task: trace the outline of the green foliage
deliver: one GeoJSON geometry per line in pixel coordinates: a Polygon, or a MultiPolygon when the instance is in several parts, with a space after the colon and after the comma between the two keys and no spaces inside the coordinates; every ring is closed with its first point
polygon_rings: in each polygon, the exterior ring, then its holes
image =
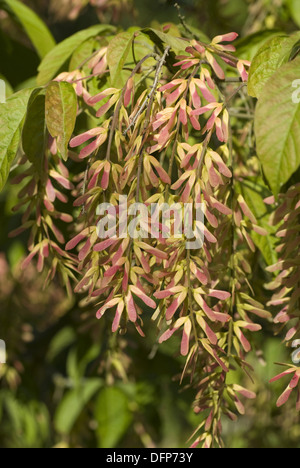
{"type": "Polygon", "coordinates": [[[27,106],[32,90],[23,90],[8,98],[6,104],[0,104],[0,126],[1,130],[0,153],[0,190],[2,190],[8,177],[11,165],[16,156],[19,146],[21,134],[21,125],[26,114],[27,106]]]}
{"type": "Polygon", "coordinates": [[[132,416],[129,407],[129,401],[127,395],[122,390],[117,387],[110,387],[100,390],[95,407],[95,417],[98,423],[97,435],[98,437],[98,444],[99,448],[112,448],[118,446],[121,438],[123,437],[132,421],[132,416]]]}
{"type": "Polygon", "coordinates": [[[262,236],[253,231],[251,235],[256,245],[259,249],[268,265],[272,265],[276,263],[278,259],[275,249],[276,245],[276,236],[275,238],[276,228],[270,225],[270,219],[271,211],[265,203],[264,200],[271,194],[260,176],[253,179],[249,178],[241,184],[241,192],[254,215],[259,222],[259,225],[268,232],[268,236],[262,236]]]}
{"type": "Polygon", "coordinates": [[[270,40],[282,34],[279,30],[264,30],[252,34],[244,38],[239,39],[236,45],[237,51],[237,55],[243,59],[252,61],[261,48],[264,48],[266,43],[270,40]]]}
{"type": "Polygon", "coordinates": [[[30,401],[29,403],[25,404],[17,400],[12,394],[7,391],[3,391],[0,395],[0,412],[2,415],[1,433],[4,440],[7,440],[7,444],[9,448],[44,448],[48,442],[50,437],[49,424],[49,415],[46,406],[35,401],[30,401]],[[7,414],[5,418],[3,417],[3,413],[7,414]]]}
{"type": "Polygon", "coordinates": [[[19,22],[27,34],[38,53],[41,59],[49,52],[52,50],[56,43],[51,33],[48,28],[42,20],[29,8],[18,0],[1,0],[0,4],[0,8],[6,9],[12,16],[15,19],[19,22]]]}
{"type": "Polygon", "coordinates": [[[293,47],[300,39],[300,33],[297,33],[288,38],[287,36],[275,36],[263,45],[255,56],[251,65],[248,86],[248,91],[251,96],[258,98],[262,92],[267,82],[281,66],[289,61],[293,47]]]}
{"type": "Polygon", "coordinates": [[[287,4],[290,11],[292,17],[299,28],[300,26],[300,13],[299,4],[297,0],[287,0],[287,4]]]}
{"type": "Polygon", "coordinates": [[[261,93],[261,97],[258,102],[255,121],[255,129],[257,141],[257,152],[262,164],[264,172],[274,194],[278,195],[280,189],[298,169],[300,164],[300,105],[293,102],[292,96],[294,91],[292,84],[300,73],[300,59],[298,58],[290,63],[283,65],[278,72],[273,75],[267,82],[261,93]]]}
{"type": "Polygon", "coordinates": [[[158,30],[157,30],[150,28],[146,28],[142,30],[143,33],[149,36],[152,41],[159,47],[159,49],[163,51],[166,45],[171,47],[173,51],[177,53],[185,50],[186,46],[186,41],[180,38],[175,36],[172,34],[166,34],[158,30]]]}
{"type": "Polygon", "coordinates": [[[122,71],[132,46],[134,39],[134,35],[131,33],[125,32],[119,34],[114,38],[110,41],[107,54],[112,86],[119,87],[124,86],[126,80],[122,79],[122,71]]]}
{"type": "Polygon", "coordinates": [[[53,138],[57,138],[57,145],[63,159],[67,161],[68,153],[68,144],[75,127],[77,111],[77,98],[74,89],[71,84],[64,82],[52,82],[47,86],[45,104],[45,118],[47,127],[50,134],[53,138]]]}
{"type": "Polygon", "coordinates": [[[72,344],[76,341],[76,334],[72,327],[65,327],[60,330],[54,337],[49,346],[49,349],[47,353],[47,361],[50,362],[54,360],[63,350],[72,344]]]}
{"type": "Polygon", "coordinates": [[[91,378],[85,380],[82,384],[67,392],[62,399],[55,413],[54,421],[55,429],[62,434],[70,434],[73,427],[83,410],[86,410],[87,405],[91,399],[103,384],[102,380],[97,378],[91,378]]]}
{"type": "Polygon", "coordinates": [[[59,44],[44,58],[39,67],[39,73],[37,79],[37,83],[41,86],[46,84],[59,73],[60,69],[69,61],[72,55],[81,44],[91,38],[106,33],[113,32],[114,28],[107,25],[97,25],[89,28],[87,30],[81,31],[68,38],[59,44]]]}
{"type": "Polygon", "coordinates": [[[27,155],[29,160],[41,175],[42,172],[44,161],[43,155],[45,150],[46,140],[45,96],[45,89],[37,89],[33,91],[28,103],[27,113],[22,132],[22,143],[24,151],[27,155]]]}

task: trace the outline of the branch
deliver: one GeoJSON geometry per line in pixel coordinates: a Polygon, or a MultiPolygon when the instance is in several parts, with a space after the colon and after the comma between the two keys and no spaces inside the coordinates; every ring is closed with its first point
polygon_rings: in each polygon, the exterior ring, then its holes
{"type": "Polygon", "coordinates": [[[183,16],[180,12],[181,8],[179,4],[177,3],[174,5],[176,9],[177,8],[178,12],[178,16],[181,23],[184,28],[188,34],[198,41],[200,45],[221,57],[231,61],[231,62],[238,63],[239,59],[230,54],[227,53],[219,50],[213,46],[205,43],[200,40],[199,36],[196,35],[189,27],[186,23],[185,20],[185,16],[183,16]]]}
{"type": "MultiPolygon", "coordinates": [[[[179,134],[181,123],[179,118],[178,118],[175,136],[175,139],[174,144],[172,150],[169,166],[168,174],[171,180],[174,161],[177,147],[178,136],[179,134]]],[[[186,100],[188,92],[189,92],[189,87],[192,80],[197,74],[199,70],[202,65],[202,60],[199,65],[195,68],[193,72],[190,76],[187,85],[186,90],[182,98],[186,100]]],[[[166,192],[166,198],[167,198],[169,191],[169,185],[167,185],[166,192]]]]}
{"type": "Polygon", "coordinates": [[[247,86],[247,83],[242,83],[226,100],[224,104],[225,107],[227,107],[231,100],[246,86],[247,86]]]}
{"type": "Polygon", "coordinates": [[[121,96],[115,109],[115,110],[112,123],[111,128],[108,145],[107,147],[106,158],[107,161],[110,161],[111,148],[114,134],[117,125],[119,113],[122,105],[127,86],[128,81],[136,74],[144,62],[150,58],[157,58],[157,54],[151,53],[141,59],[140,61],[133,70],[124,87],[123,88],[121,96]]]}
{"type": "MultiPolygon", "coordinates": [[[[143,112],[154,95],[155,92],[157,87],[161,71],[163,66],[165,62],[166,57],[169,53],[170,47],[168,47],[165,52],[164,56],[162,58],[159,62],[157,67],[156,68],[156,73],[154,79],[153,85],[150,87],[152,88],[150,92],[145,99],[144,103],[142,104],[129,126],[124,132],[123,135],[126,135],[130,128],[135,125],[135,124],[139,117],[143,112]]],[[[149,105],[150,109],[153,105],[149,105]]],[[[152,69],[150,74],[151,74],[153,70],[152,69]]],[[[153,104],[153,99],[152,102],[153,104]]]]}
{"type": "Polygon", "coordinates": [[[163,55],[159,62],[158,62],[155,76],[151,91],[146,99],[147,103],[149,100],[147,112],[144,124],[143,133],[143,138],[139,154],[138,169],[137,178],[136,199],[137,203],[139,198],[140,185],[140,181],[142,166],[143,159],[142,157],[144,149],[144,146],[148,137],[149,131],[148,127],[149,125],[152,107],[156,91],[161,73],[163,67],[170,50],[170,45],[165,50],[163,55]]]}
{"type": "Polygon", "coordinates": [[[181,14],[181,8],[179,4],[177,3],[173,6],[177,9],[178,13],[178,17],[183,27],[189,35],[193,37],[195,40],[199,40],[199,37],[194,33],[193,32],[186,23],[185,21],[186,17],[181,14]]]}
{"type": "Polygon", "coordinates": [[[210,130],[205,139],[203,143],[202,151],[201,154],[197,170],[196,180],[199,180],[201,177],[202,169],[204,160],[209,144],[212,137],[213,132],[214,131],[210,130]]]}

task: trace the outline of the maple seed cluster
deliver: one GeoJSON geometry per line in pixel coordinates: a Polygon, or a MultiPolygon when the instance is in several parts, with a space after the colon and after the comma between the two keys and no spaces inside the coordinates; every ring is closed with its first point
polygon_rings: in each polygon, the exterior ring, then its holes
{"type": "MultiPolygon", "coordinates": [[[[30,229],[29,254],[24,266],[37,256],[39,271],[50,265],[48,279],[52,280],[57,271],[71,292],[70,279],[79,278],[74,291],[85,295],[85,306],[94,307],[98,318],[107,317],[114,332],[124,333],[131,324],[144,337],[143,313],[150,311],[157,326],[159,344],[180,335],[180,354],[186,358],[181,380],[195,391],[194,412],[204,416],[192,437],[192,447],[223,446],[221,419],[224,415],[233,420],[237,413],[244,414],[245,410],[242,400],[256,398],[252,391],[228,382],[228,372],[238,366],[248,373],[247,353],[251,350],[251,334],[261,329],[255,318],[271,319],[270,313],[256,300],[248,277],[251,272],[251,258],[256,249],[251,233],[266,235],[237,187],[246,169],[235,161],[230,108],[237,98],[243,106],[247,99],[244,88],[248,78],[249,62],[235,58],[232,42],[237,38],[236,32],[215,37],[209,45],[195,39],[182,41],[184,52],[171,60],[172,45],[165,45],[159,55],[154,44],[139,58],[138,36],[132,42],[134,68],[122,70],[123,83],[110,79],[110,46],[104,41],[78,69],[61,73],[54,83],[71,83],[78,99],[78,121],[83,111],[89,116],[90,128],[71,137],[69,157],[77,169],[72,185],[67,169],[58,156],[60,142],[51,138],[45,152],[44,164],[39,173],[23,158],[26,169],[20,178],[29,180],[19,194],[20,203],[16,208],[27,207],[22,226],[15,234],[30,229]],[[172,206],[177,203],[202,204],[204,215],[204,223],[194,218],[192,230],[200,229],[205,234],[202,248],[186,250],[186,237],[176,238],[176,218],[170,221],[170,236],[164,236],[162,220],[158,219],[157,234],[154,238],[116,238],[107,227],[106,238],[99,241],[97,226],[103,215],[96,209],[101,203],[115,208],[118,228],[122,222],[119,215],[120,198],[126,196],[128,214],[134,203],[149,207],[149,217],[138,217],[136,228],[148,232],[151,221],[151,204],[172,206]],[[57,202],[67,203],[66,191],[70,191],[75,200],[76,224],[70,215],[56,211],[57,202]],[[74,232],[67,244],[55,221],[69,223],[74,232]],[[237,84],[228,83],[226,77],[228,71],[235,74],[237,84]]],[[[274,296],[273,305],[282,304],[284,308],[278,316],[278,322],[287,323],[294,315],[293,305],[298,300],[299,290],[291,298],[287,295],[299,276],[292,258],[292,243],[280,247],[283,259],[280,265],[283,272],[273,284],[274,289],[284,284],[285,291],[274,296]]],[[[293,192],[288,194],[280,213],[291,213],[291,203],[295,214],[286,217],[284,229],[279,236],[285,239],[298,228],[297,215],[299,208],[293,192]]],[[[287,373],[295,373],[290,389],[297,385],[300,373],[291,368],[287,373]]],[[[287,333],[291,340],[298,329],[287,333]]],[[[107,219],[113,213],[107,208],[107,219]]]]}
{"type": "MultiPolygon", "coordinates": [[[[300,184],[290,187],[286,194],[279,194],[279,203],[272,220],[274,226],[280,226],[276,236],[280,241],[276,249],[279,259],[278,263],[267,268],[268,272],[279,273],[274,280],[267,286],[269,290],[273,292],[273,296],[268,306],[273,307],[279,310],[274,320],[282,329],[287,328],[285,339],[288,345],[294,347],[293,341],[300,330],[300,312],[299,308],[300,294],[300,286],[299,282],[300,274],[300,269],[299,258],[295,255],[295,251],[298,247],[299,243],[300,226],[299,222],[300,218],[300,184]]],[[[286,389],[277,401],[277,406],[281,406],[287,402],[294,390],[297,390],[297,410],[300,410],[300,390],[299,386],[300,376],[300,369],[295,365],[291,365],[283,372],[271,380],[273,382],[289,375],[292,379],[286,389]]],[[[274,196],[266,200],[266,204],[275,204],[274,196]]],[[[295,351],[296,362],[299,362],[299,352],[295,351]]]]}
{"type": "MultiPolygon", "coordinates": [[[[91,158],[84,189],[82,180],[78,187],[79,196],[74,203],[85,211],[85,221],[78,235],[66,245],[69,252],[79,245],[79,269],[83,275],[75,290],[85,292],[98,307],[97,318],[112,311],[112,331],[124,330],[131,321],[143,337],[143,309],[153,309],[153,320],[157,322],[160,344],[176,334],[181,333],[181,354],[186,357],[186,364],[182,378],[187,377],[196,388],[195,413],[209,412],[207,423],[199,428],[194,447],[200,443],[209,446],[215,443],[221,444],[221,414],[233,417],[228,405],[228,397],[242,414],[243,406],[237,394],[253,399],[253,393],[239,387],[226,385],[226,376],[229,371],[232,345],[238,354],[241,366],[251,346],[244,333],[259,331],[261,327],[252,322],[249,313],[263,312],[263,306],[250,299],[248,283],[243,279],[232,286],[229,271],[221,278],[211,267],[222,252],[227,254],[229,263],[239,263],[238,244],[247,242],[251,250],[255,248],[248,231],[259,229],[255,218],[242,196],[235,195],[230,199],[233,173],[229,166],[231,157],[229,147],[230,120],[226,101],[220,100],[219,82],[225,79],[224,70],[211,50],[227,54],[235,49],[233,45],[224,45],[237,37],[235,33],[215,38],[208,48],[193,40],[186,49],[186,55],[177,57],[175,76],[170,78],[166,65],[169,48],[155,62],[151,89],[139,90],[136,73],[153,61],[153,56],[141,61],[130,75],[122,89],[110,87],[87,99],[89,89],[83,95],[86,104],[97,109],[96,116],[101,118],[101,125],[73,138],[70,143],[71,148],[80,147],[79,159],[91,158]],[[201,227],[204,233],[204,244],[202,250],[187,252],[184,239],[164,238],[162,231],[157,239],[114,239],[107,233],[107,239],[99,242],[95,227],[99,220],[95,212],[95,205],[105,201],[117,206],[119,197],[124,194],[128,196],[128,205],[140,202],[150,207],[151,203],[203,203],[205,222],[201,227]],[[235,237],[229,242],[234,248],[229,252],[225,247],[228,236],[235,237]],[[215,137],[219,140],[218,151],[212,142],[215,137]],[[203,379],[203,372],[211,376],[203,379]]],[[[246,81],[248,63],[237,61],[232,57],[231,64],[246,81]]],[[[102,52],[98,57],[103,65],[102,52]]]]}

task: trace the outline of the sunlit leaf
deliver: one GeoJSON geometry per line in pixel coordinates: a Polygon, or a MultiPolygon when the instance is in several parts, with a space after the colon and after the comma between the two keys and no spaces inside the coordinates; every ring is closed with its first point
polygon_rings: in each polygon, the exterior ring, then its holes
{"type": "Polygon", "coordinates": [[[70,59],[74,51],[85,41],[92,37],[95,37],[99,34],[109,33],[115,31],[113,26],[100,24],[81,31],[66,39],[60,43],[44,58],[39,67],[39,74],[37,79],[38,85],[43,85],[47,83],[58,74],[61,69],[70,59]]]}
{"type": "Polygon", "coordinates": [[[235,42],[235,46],[237,50],[235,55],[240,58],[251,61],[255,56],[259,50],[267,41],[273,37],[284,34],[280,31],[276,30],[263,30],[245,37],[242,37],[235,42]]]}
{"type": "Polygon", "coordinates": [[[98,444],[100,448],[111,448],[115,447],[127,430],[131,422],[132,418],[130,411],[129,412],[128,398],[124,392],[118,388],[110,387],[102,390],[99,395],[96,405],[95,412],[95,416],[98,423],[97,436],[98,434],[98,444]]]}
{"type": "Polygon", "coordinates": [[[46,122],[48,130],[52,137],[57,139],[58,148],[64,160],[67,160],[67,152],[68,144],[73,132],[75,126],[77,110],[77,99],[76,94],[72,85],[66,82],[53,82],[47,87],[46,94],[46,122]]]}
{"type": "Polygon", "coordinates": [[[260,49],[254,58],[251,64],[248,87],[248,91],[251,96],[258,98],[268,80],[278,68],[289,60],[293,47],[300,38],[300,33],[297,33],[290,37],[285,35],[273,37],[260,49]]]}
{"type": "Polygon", "coordinates": [[[9,174],[11,164],[16,156],[20,141],[21,133],[21,126],[26,112],[28,101],[32,92],[32,88],[18,92],[7,99],[6,103],[0,105],[0,190],[2,190],[9,174]]]}
{"type": "Polygon", "coordinates": [[[1,0],[0,4],[0,8],[2,7],[12,14],[15,19],[21,24],[41,58],[43,58],[54,47],[56,43],[50,31],[46,25],[37,14],[24,4],[17,0],[1,0]]]}
{"type": "Polygon", "coordinates": [[[23,128],[22,137],[22,142],[24,151],[29,161],[33,163],[38,172],[41,173],[43,167],[45,146],[46,144],[46,132],[45,109],[45,91],[37,88],[32,94],[29,100],[26,117],[23,128]]]}
{"type": "Polygon", "coordinates": [[[271,226],[270,219],[270,210],[263,200],[269,196],[270,196],[270,192],[264,183],[261,177],[254,179],[250,179],[244,180],[241,184],[241,191],[249,207],[257,219],[259,226],[266,230],[270,234],[267,236],[263,236],[253,231],[252,230],[251,235],[256,245],[260,250],[264,258],[268,265],[276,264],[277,260],[277,255],[275,249],[277,239],[275,238],[276,228],[277,227],[271,226]]]}
{"type": "Polygon", "coordinates": [[[167,46],[169,46],[176,52],[184,51],[187,46],[188,46],[188,42],[182,38],[176,37],[170,34],[167,34],[155,29],[150,28],[146,28],[142,30],[142,32],[150,37],[152,41],[156,44],[161,48],[165,48],[167,46]],[[162,46],[163,43],[163,47],[162,46]]]}
{"type": "Polygon", "coordinates": [[[300,58],[281,67],[280,73],[275,73],[267,82],[261,94],[256,111],[255,124],[255,129],[257,144],[257,152],[262,164],[264,172],[273,192],[277,195],[282,185],[285,184],[292,175],[298,168],[300,164],[300,103],[294,102],[293,97],[295,90],[292,85],[295,80],[300,76],[300,58]]]}
{"type": "Polygon", "coordinates": [[[67,392],[63,398],[56,411],[54,419],[54,424],[57,431],[62,434],[69,434],[71,431],[76,421],[90,400],[101,387],[103,384],[102,380],[97,378],[91,378],[83,381],[81,387],[67,392]]]}
{"type": "Polygon", "coordinates": [[[134,37],[133,33],[125,32],[119,34],[114,38],[110,42],[108,48],[107,55],[107,59],[109,67],[111,78],[111,83],[113,87],[120,87],[124,86],[124,81],[122,78],[122,70],[124,66],[133,44],[134,37]]]}
{"type": "Polygon", "coordinates": [[[291,15],[296,24],[300,27],[300,14],[299,1],[297,0],[287,0],[287,4],[289,8],[291,15]]]}

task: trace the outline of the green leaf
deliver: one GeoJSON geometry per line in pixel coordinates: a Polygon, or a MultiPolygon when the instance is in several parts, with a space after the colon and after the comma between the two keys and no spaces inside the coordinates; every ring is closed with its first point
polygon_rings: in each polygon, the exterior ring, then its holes
{"type": "Polygon", "coordinates": [[[28,101],[32,92],[32,89],[26,89],[15,94],[8,98],[5,104],[0,104],[0,190],[2,190],[8,177],[11,165],[17,153],[19,146],[21,133],[20,128],[26,112],[28,101]]]}
{"type": "Polygon", "coordinates": [[[259,96],[269,78],[273,75],[273,73],[285,63],[287,63],[289,59],[294,46],[300,40],[300,32],[289,37],[285,35],[273,37],[262,46],[254,58],[251,65],[248,86],[248,91],[249,95],[259,98],[259,96]]]}
{"type": "Polygon", "coordinates": [[[50,431],[50,419],[48,411],[45,405],[37,401],[28,401],[24,403],[16,398],[12,393],[2,391],[1,398],[3,401],[7,415],[5,419],[9,421],[9,426],[3,421],[1,421],[11,433],[9,442],[9,446],[17,448],[42,448],[49,441],[50,431]]]}
{"type": "Polygon", "coordinates": [[[255,129],[257,144],[257,153],[261,161],[264,172],[267,179],[274,194],[278,195],[281,186],[287,182],[292,175],[298,168],[300,164],[300,103],[293,102],[293,95],[295,92],[293,85],[294,81],[300,76],[300,57],[290,63],[286,64],[268,80],[262,92],[256,109],[255,122],[255,129]]]}
{"type": "Polygon", "coordinates": [[[246,201],[246,202],[254,214],[258,222],[258,225],[266,230],[270,234],[267,236],[263,236],[253,231],[251,232],[251,236],[255,244],[260,250],[267,264],[272,265],[277,262],[277,255],[275,250],[275,246],[277,242],[276,233],[277,227],[270,224],[270,218],[272,210],[263,200],[271,195],[269,190],[264,183],[261,177],[244,179],[240,184],[240,190],[246,201]]]}
{"type": "Polygon", "coordinates": [[[85,380],[80,388],[68,391],[63,398],[56,411],[54,418],[54,424],[57,431],[62,434],[69,434],[71,431],[78,418],[90,400],[101,387],[103,385],[103,381],[98,378],[92,378],[85,380]]]}
{"type": "Polygon", "coordinates": [[[46,143],[46,132],[45,109],[45,89],[35,89],[28,102],[27,113],[23,128],[22,137],[23,150],[29,160],[35,167],[38,173],[43,173],[44,155],[46,143]]]}
{"type": "Polygon", "coordinates": [[[295,23],[300,27],[300,13],[299,0],[287,0],[287,4],[289,8],[291,15],[295,23]]]}
{"type": "Polygon", "coordinates": [[[282,36],[285,33],[277,30],[264,30],[250,35],[238,40],[234,44],[236,48],[236,53],[235,55],[241,59],[248,60],[252,61],[255,56],[259,50],[266,42],[268,40],[272,37],[280,35],[282,36]]]}
{"type": "Polygon", "coordinates": [[[124,32],[119,34],[114,38],[110,41],[107,52],[107,59],[110,72],[111,80],[111,85],[114,87],[120,87],[120,88],[124,86],[124,81],[122,77],[122,70],[124,66],[132,47],[133,42],[134,38],[134,34],[128,32],[124,32]]]}
{"type": "Polygon", "coordinates": [[[167,34],[155,29],[150,28],[146,28],[141,31],[150,37],[151,40],[162,50],[164,50],[166,46],[170,46],[174,52],[184,51],[189,44],[185,39],[173,36],[171,34],[167,34]]]}
{"type": "Polygon", "coordinates": [[[116,29],[109,25],[100,24],[81,31],[63,41],[59,44],[44,58],[39,67],[39,73],[37,80],[38,85],[45,85],[58,74],[63,66],[67,64],[74,52],[82,43],[90,38],[100,35],[106,32],[112,32],[116,29]]]}
{"type": "Polygon", "coordinates": [[[45,23],[29,8],[18,0],[1,0],[0,7],[12,14],[15,19],[21,24],[41,58],[46,57],[44,56],[52,50],[56,43],[51,33],[45,23]]]}
{"type": "Polygon", "coordinates": [[[174,63],[176,63],[176,57],[179,53],[184,51],[189,44],[184,38],[176,37],[170,34],[166,34],[158,30],[151,28],[146,28],[142,30],[143,34],[147,35],[151,40],[159,49],[162,54],[166,48],[166,46],[170,46],[171,48],[168,55],[166,59],[166,64],[168,68],[171,73],[176,73],[178,70],[174,67],[174,63]]]}
{"type": "MultiPolygon", "coordinates": [[[[137,63],[146,56],[147,56],[153,47],[153,44],[147,35],[141,34],[139,28],[135,27],[130,27],[127,32],[123,32],[119,34],[109,42],[107,54],[107,58],[110,74],[109,85],[119,88],[123,88],[131,74],[130,69],[124,69],[124,64],[130,64],[130,68],[134,64],[134,59],[137,63]],[[138,39],[134,42],[135,34],[138,33],[138,39]],[[132,44],[134,43],[134,55],[133,56],[132,44]]],[[[156,63],[155,58],[149,58],[147,61],[147,66],[155,65],[156,63]]],[[[92,81],[99,86],[99,79],[89,81],[89,87],[92,81]]],[[[107,86],[107,83],[102,83],[103,86],[107,86]]],[[[99,107],[102,107],[99,102],[99,107]]]]}
{"type": "MultiPolygon", "coordinates": [[[[193,32],[194,36],[202,42],[209,44],[211,41],[211,39],[201,30],[189,24],[189,28],[192,34],[193,32]]],[[[186,37],[187,33],[184,26],[181,23],[178,27],[179,32],[182,37],[186,37]]],[[[172,33],[172,28],[170,31],[171,35],[172,33]]]]}
{"type": "MultiPolygon", "coordinates": [[[[75,70],[79,68],[83,62],[86,62],[87,58],[91,57],[93,53],[93,51],[98,49],[99,48],[99,44],[94,37],[93,37],[81,43],[78,47],[77,47],[72,55],[69,65],[69,70],[71,71],[75,70]]],[[[88,65],[89,60],[86,64],[87,67],[88,65]]]]}
{"type": "MultiPolygon", "coordinates": [[[[283,362],[287,359],[289,359],[288,350],[289,349],[282,345],[282,340],[275,338],[269,338],[265,337],[268,338],[264,341],[263,348],[263,353],[265,364],[264,366],[261,365],[257,366],[256,371],[258,377],[268,386],[270,379],[279,373],[278,366],[274,363],[279,362],[283,362]]],[[[281,393],[284,388],[283,384],[279,381],[278,381],[271,385],[274,385],[275,399],[274,404],[281,389],[282,386],[281,393]]]]}
{"type": "Polygon", "coordinates": [[[124,392],[120,389],[115,387],[108,387],[101,390],[96,403],[95,413],[95,417],[98,423],[97,436],[98,434],[98,446],[101,448],[111,448],[115,447],[122,437],[123,437],[131,423],[132,417],[129,407],[129,403],[128,398],[124,392]]]}
{"type": "Polygon", "coordinates": [[[82,374],[78,362],[77,349],[76,347],[72,347],[69,352],[68,355],[66,363],[66,369],[68,378],[72,380],[73,386],[78,389],[81,386],[81,382],[84,377],[84,371],[82,374]]]}
{"type": "Polygon", "coordinates": [[[68,144],[73,132],[76,123],[77,107],[77,97],[74,89],[72,85],[66,82],[53,82],[47,87],[46,94],[46,101],[45,105],[46,115],[46,122],[49,132],[52,137],[57,139],[58,148],[64,160],[67,160],[68,154],[68,144]]]}
{"type": "Polygon", "coordinates": [[[60,353],[76,341],[76,334],[74,330],[70,326],[66,326],[55,335],[50,344],[49,347],[46,358],[49,362],[53,361],[60,353]]]}

